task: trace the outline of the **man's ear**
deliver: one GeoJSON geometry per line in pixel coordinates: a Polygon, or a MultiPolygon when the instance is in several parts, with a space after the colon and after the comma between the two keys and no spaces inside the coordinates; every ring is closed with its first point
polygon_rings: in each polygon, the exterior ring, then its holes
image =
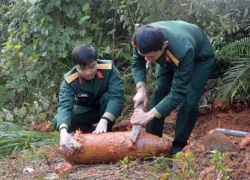
{"type": "Polygon", "coordinates": [[[163,45],[163,49],[165,49],[168,45],[168,41],[165,41],[163,45]]]}
{"type": "Polygon", "coordinates": [[[142,24],[137,23],[133,25],[135,26],[134,27],[135,31],[142,26],[144,25],[142,24]]]}

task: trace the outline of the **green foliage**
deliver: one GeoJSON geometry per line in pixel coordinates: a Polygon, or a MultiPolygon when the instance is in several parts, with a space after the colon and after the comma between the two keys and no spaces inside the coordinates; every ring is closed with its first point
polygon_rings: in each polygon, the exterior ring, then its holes
{"type": "Polygon", "coordinates": [[[151,163],[145,165],[145,168],[149,171],[153,173],[154,175],[160,179],[197,179],[197,166],[195,161],[195,157],[190,153],[185,153],[181,152],[177,153],[175,158],[171,158],[160,156],[162,157],[155,157],[151,163]],[[179,170],[175,172],[172,169],[173,164],[177,164],[181,165],[179,170]]]}
{"type": "Polygon", "coordinates": [[[0,107],[1,107],[7,102],[14,97],[15,97],[15,93],[12,91],[13,92],[8,92],[8,88],[3,85],[0,85],[0,98],[1,96],[0,107]]]}
{"type": "Polygon", "coordinates": [[[211,158],[211,162],[215,165],[215,171],[214,175],[215,175],[214,177],[216,180],[219,173],[220,172],[221,172],[223,176],[222,177],[223,180],[225,179],[229,179],[229,178],[228,174],[233,170],[223,164],[224,156],[225,158],[226,154],[219,151],[212,151],[213,155],[212,160],[211,158]]]}
{"type": "MultiPolygon", "coordinates": [[[[0,101],[1,106],[10,110],[14,116],[14,108],[28,108],[23,106],[28,104],[30,110],[27,111],[27,115],[35,116],[32,119],[36,121],[42,118],[37,118],[35,113],[37,108],[40,108],[39,117],[50,117],[55,110],[53,98],[58,90],[58,86],[64,73],[72,67],[72,63],[68,61],[72,47],[78,44],[87,44],[92,42],[91,27],[90,17],[92,14],[89,1],[83,2],[79,0],[69,1],[54,0],[50,1],[11,1],[0,9],[1,16],[6,18],[0,23],[2,26],[8,22],[8,27],[2,31],[8,32],[8,37],[2,45],[0,57],[1,61],[0,77],[1,83],[0,90],[0,94],[5,96],[0,101]],[[41,99],[47,99],[50,106],[45,108],[35,105],[41,103],[41,99]]],[[[17,120],[21,119],[17,115],[17,120]]]]}
{"type": "Polygon", "coordinates": [[[130,161],[129,156],[125,156],[127,157],[124,157],[124,159],[119,161],[118,164],[118,165],[120,168],[121,169],[125,169],[126,170],[124,175],[125,179],[128,175],[129,171],[129,165],[130,161]]]}
{"type": "MultiPolygon", "coordinates": [[[[0,26],[0,51],[0,94],[2,98],[0,100],[0,106],[9,110],[12,115],[14,120],[26,119],[27,115],[33,115],[35,120],[44,117],[51,118],[56,107],[54,100],[64,73],[73,66],[70,59],[70,55],[72,48],[76,45],[89,43],[98,48],[99,58],[112,59],[120,70],[122,75],[126,76],[130,74],[130,62],[132,51],[130,44],[130,39],[134,32],[134,23],[144,24],[162,20],[184,20],[201,26],[207,33],[212,43],[216,50],[218,58],[222,58],[227,60],[245,58],[242,53],[249,54],[248,38],[244,47],[236,45],[241,43],[243,37],[248,37],[250,24],[249,20],[249,0],[239,1],[232,0],[228,1],[218,1],[194,0],[190,1],[184,0],[130,0],[117,0],[113,1],[107,0],[94,0],[90,1],[84,0],[16,0],[11,1],[1,0],[0,15],[1,19],[0,26]],[[46,108],[34,115],[35,109],[35,102],[41,103],[38,99],[47,99],[50,105],[48,114],[46,108]],[[21,117],[15,113],[20,110],[14,112],[14,108],[21,109],[26,108],[26,115],[21,117]],[[239,38],[241,42],[236,42],[239,38]],[[35,118],[40,113],[39,118],[35,118]]],[[[132,91],[127,97],[129,103],[131,103],[132,91]]],[[[240,83],[247,87],[244,80],[240,78],[240,83]]],[[[239,95],[244,91],[237,91],[239,95]]]]}
{"type": "Polygon", "coordinates": [[[245,37],[239,40],[236,40],[233,42],[226,45],[220,50],[220,54],[219,55],[220,59],[222,59],[230,61],[236,60],[240,58],[249,58],[250,56],[250,37],[245,37]]]}
{"type": "Polygon", "coordinates": [[[45,1],[25,1],[19,0],[15,1],[5,2],[4,6],[0,8],[1,17],[4,17],[0,27],[6,27],[0,31],[8,32],[8,36],[3,39],[0,57],[1,61],[0,78],[1,84],[0,93],[6,97],[0,100],[0,104],[7,109],[12,111],[16,107],[21,107],[23,103],[32,104],[39,99],[38,94],[50,100],[50,104],[53,104],[52,98],[57,91],[61,80],[64,73],[69,70],[72,66],[70,59],[70,53],[73,46],[80,44],[87,44],[91,43],[95,46],[99,47],[99,58],[105,58],[110,55],[114,58],[122,58],[127,66],[130,58],[130,47],[128,43],[114,44],[116,29],[120,29],[120,20],[113,17],[121,1],[114,2],[109,0],[101,1],[87,1],[75,0],[71,1],[67,0],[63,1],[59,0],[45,1]]]}
{"type": "Polygon", "coordinates": [[[0,17],[1,21],[0,26],[0,44],[5,41],[6,41],[8,35],[6,34],[8,33],[6,27],[8,26],[7,15],[8,14],[5,14],[8,10],[9,1],[7,0],[2,0],[1,2],[0,13],[0,17]]]}
{"type": "Polygon", "coordinates": [[[130,116],[133,111],[133,96],[134,96],[136,92],[135,92],[136,90],[135,85],[132,89],[131,86],[131,84],[135,84],[134,83],[132,76],[132,73],[130,73],[126,72],[123,76],[122,74],[122,80],[124,87],[125,100],[125,104],[123,108],[122,114],[121,115],[122,117],[126,117],[130,116]]]}
{"type": "Polygon", "coordinates": [[[250,82],[249,75],[249,57],[250,53],[249,40],[249,31],[250,23],[249,18],[250,0],[240,1],[232,1],[220,1],[210,4],[208,3],[206,7],[211,9],[211,16],[214,20],[210,21],[210,24],[207,24],[206,29],[212,43],[216,51],[217,56],[218,60],[222,60],[227,63],[231,64],[231,68],[225,73],[220,86],[218,94],[220,98],[229,102],[232,102],[240,99],[241,100],[245,98],[249,99],[249,86],[250,82]]]}
{"type": "Polygon", "coordinates": [[[0,121],[4,121],[21,124],[24,125],[28,125],[33,124],[37,122],[42,122],[52,116],[56,107],[56,102],[55,97],[52,105],[51,103],[52,103],[48,97],[43,97],[40,92],[39,94],[35,94],[35,95],[38,99],[37,101],[33,101],[33,103],[32,104],[28,103],[22,103],[20,107],[16,107],[12,110],[9,110],[4,108],[0,108],[0,121]]]}
{"type": "Polygon", "coordinates": [[[181,169],[180,170],[181,174],[182,174],[184,179],[193,178],[197,178],[197,165],[195,161],[195,158],[192,153],[187,153],[179,152],[175,155],[177,156],[172,160],[177,163],[181,163],[182,165],[181,169]]]}
{"type": "Polygon", "coordinates": [[[219,89],[219,97],[226,100],[230,102],[232,102],[238,99],[239,100],[246,99],[246,101],[250,99],[250,65],[250,40],[249,36],[239,40],[237,40],[223,47],[220,52],[220,58],[229,61],[231,64],[231,66],[225,74],[222,80],[222,84],[219,89]]]}
{"type": "Polygon", "coordinates": [[[128,166],[130,161],[128,156],[124,157],[124,159],[119,161],[118,164],[120,168],[123,168],[128,166]]]}
{"type": "Polygon", "coordinates": [[[206,31],[210,37],[210,39],[215,49],[218,53],[223,46],[236,40],[245,37],[248,33],[247,29],[249,28],[250,24],[250,22],[246,19],[249,19],[250,15],[248,12],[250,5],[249,0],[239,1],[229,0],[231,1],[219,1],[207,3],[206,10],[211,12],[209,17],[211,21],[203,25],[206,25],[201,27],[205,28],[206,31]]]}
{"type": "Polygon", "coordinates": [[[232,63],[232,67],[226,72],[224,77],[222,80],[222,85],[220,86],[219,93],[219,97],[220,97],[229,101],[229,102],[233,102],[233,101],[238,99],[239,100],[245,99],[245,101],[249,100],[250,98],[250,71],[250,58],[242,58],[232,63]]]}
{"type": "MultiPolygon", "coordinates": [[[[3,123],[1,127],[0,138],[0,158],[2,158],[7,155],[8,155],[14,151],[16,151],[24,149],[31,147],[37,147],[48,144],[55,143],[59,142],[59,134],[56,132],[47,133],[40,132],[36,132],[20,130],[21,129],[23,128],[19,127],[18,126],[19,130],[17,130],[16,127],[9,129],[11,128],[4,128],[7,126],[3,126],[3,123]]],[[[7,125],[10,127],[8,124],[7,125]]]]}
{"type": "Polygon", "coordinates": [[[169,172],[171,168],[170,165],[172,160],[173,159],[169,158],[163,156],[159,156],[161,157],[154,157],[152,162],[149,162],[151,163],[145,165],[145,168],[149,171],[156,175],[157,176],[159,174],[169,172]]]}

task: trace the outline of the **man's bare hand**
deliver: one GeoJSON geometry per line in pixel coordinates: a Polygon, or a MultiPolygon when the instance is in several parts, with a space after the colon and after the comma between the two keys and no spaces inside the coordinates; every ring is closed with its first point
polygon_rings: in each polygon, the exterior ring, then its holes
{"type": "Polygon", "coordinates": [[[136,95],[133,97],[134,105],[134,109],[135,109],[137,108],[139,104],[143,102],[144,108],[147,106],[148,100],[145,87],[140,87],[137,91],[136,95]]]}

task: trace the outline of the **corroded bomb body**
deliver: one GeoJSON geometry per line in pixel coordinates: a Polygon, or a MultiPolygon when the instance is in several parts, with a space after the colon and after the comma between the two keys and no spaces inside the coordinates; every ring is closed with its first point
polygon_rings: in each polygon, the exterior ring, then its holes
{"type": "Polygon", "coordinates": [[[88,164],[91,163],[104,163],[115,162],[122,159],[129,155],[130,159],[143,158],[161,154],[168,154],[170,150],[172,145],[170,141],[166,139],[163,139],[157,136],[144,132],[140,132],[136,142],[134,144],[130,139],[131,131],[127,131],[125,132],[111,132],[95,135],[97,134],[82,134],[78,132],[74,134],[74,138],[79,144],[74,147],[74,152],[72,155],[68,155],[64,151],[61,152],[68,161],[76,163],[88,164]]]}

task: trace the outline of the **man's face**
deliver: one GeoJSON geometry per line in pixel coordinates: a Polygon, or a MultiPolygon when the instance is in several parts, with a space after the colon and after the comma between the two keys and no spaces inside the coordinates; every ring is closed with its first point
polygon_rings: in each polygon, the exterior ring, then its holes
{"type": "Polygon", "coordinates": [[[143,54],[138,51],[138,53],[145,57],[145,60],[149,62],[154,62],[160,58],[160,57],[164,52],[164,51],[168,44],[168,41],[165,41],[163,45],[161,50],[156,51],[152,51],[145,54],[143,54]]]}
{"type": "Polygon", "coordinates": [[[159,51],[152,51],[148,53],[144,54],[139,53],[141,52],[138,53],[145,57],[145,60],[149,62],[154,62],[160,58],[160,57],[163,53],[163,51],[161,50],[157,50],[159,51]]]}
{"type": "Polygon", "coordinates": [[[97,63],[98,62],[94,61],[92,63],[83,67],[84,66],[76,65],[76,69],[80,76],[85,79],[88,80],[90,80],[94,79],[95,75],[97,71],[97,63]]]}

